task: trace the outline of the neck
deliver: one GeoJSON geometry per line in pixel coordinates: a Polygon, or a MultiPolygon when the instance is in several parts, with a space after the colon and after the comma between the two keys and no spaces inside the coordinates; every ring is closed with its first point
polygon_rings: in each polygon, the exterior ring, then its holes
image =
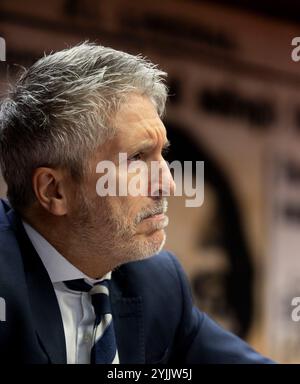
{"type": "Polygon", "coordinates": [[[73,265],[87,276],[94,279],[99,279],[112,270],[117,266],[111,263],[107,251],[105,256],[101,254],[101,249],[99,249],[99,244],[95,244],[84,234],[82,230],[78,232],[68,221],[66,217],[58,217],[58,218],[49,216],[45,217],[38,217],[40,218],[29,216],[23,217],[23,219],[46,239],[59,253],[73,265]]]}

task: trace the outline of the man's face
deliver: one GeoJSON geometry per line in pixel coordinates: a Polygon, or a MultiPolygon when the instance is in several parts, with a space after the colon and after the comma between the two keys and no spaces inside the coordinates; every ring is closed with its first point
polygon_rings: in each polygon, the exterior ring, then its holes
{"type": "MultiPolygon", "coordinates": [[[[164,148],[168,146],[165,128],[149,98],[138,95],[131,94],[121,106],[114,118],[113,123],[116,128],[116,135],[102,146],[97,154],[92,158],[90,163],[92,171],[80,192],[75,199],[72,214],[74,228],[78,228],[89,242],[89,246],[98,247],[100,253],[116,265],[150,256],[160,251],[164,244],[166,236],[164,230],[168,223],[168,219],[165,213],[167,209],[166,197],[162,197],[162,190],[165,189],[160,178],[154,184],[149,174],[147,185],[148,194],[137,196],[98,196],[96,190],[97,179],[102,176],[95,172],[98,162],[105,160],[110,160],[116,165],[117,175],[117,185],[125,175],[119,172],[119,153],[128,153],[128,165],[137,160],[142,160],[150,167],[150,162],[155,161],[159,162],[165,174],[164,185],[168,184],[170,195],[174,190],[174,181],[162,156],[164,148]],[[150,196],[152,186],[152,194],[155,190],[157,196],[150,196]]],[[[133,176],[129,172],[126,176],[129,183],[133,176]]]]}

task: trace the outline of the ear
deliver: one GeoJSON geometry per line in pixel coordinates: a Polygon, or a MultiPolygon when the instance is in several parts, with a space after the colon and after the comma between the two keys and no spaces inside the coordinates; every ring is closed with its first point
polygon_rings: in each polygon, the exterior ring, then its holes
{"type": "Polygon", "coordinates": [[[39,202],[46,210],[54,215],[59,216],[65,215],[67,212],[67,195],[65,185],[65,176],[62,170],[56,170],[51,168],[45,167],[38,167],[34,172],[32,178],[33,187],[36,197],[39,202]]]}

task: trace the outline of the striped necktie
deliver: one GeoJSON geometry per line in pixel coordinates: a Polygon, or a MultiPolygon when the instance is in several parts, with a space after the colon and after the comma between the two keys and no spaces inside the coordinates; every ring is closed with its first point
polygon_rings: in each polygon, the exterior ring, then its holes
{"type": "Polygon", "coordinates": [[[75,280],[67,281],[64,282],[67,287],[72,290],[84,292],[88,292],[91,297],[91,301],[95,312],[95,320],[93,332],[93,342],[91,352],[91,364],[119,364],[119,359],[114,331],[111,307],[109,296],[109,280],[107,279],[98,282],[92,286],[85,282],[84,279],[79,279],[75,280]]]}

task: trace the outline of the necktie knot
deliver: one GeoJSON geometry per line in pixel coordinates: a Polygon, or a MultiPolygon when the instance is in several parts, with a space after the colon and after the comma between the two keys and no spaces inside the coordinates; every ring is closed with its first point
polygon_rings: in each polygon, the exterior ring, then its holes
{"type": "Polygon", "coordinates": [[[109,296],[109,280],[106,279],[96,283],[93,285],[88,284],[84,279],[79,279],[75,280],[72,280],[64,282],[67,287],[72,290],[82,292],[88,292],[91,296],[92,305],[93,305],[96,316],[99,320],[102,315],[111,313],[111,308],[109,296]]]}
{"type": "Polygon", "coordinates": [[[85,282],[84,279],[75,279],[77,280],[73,280],[65,281],[64,283],[68,288],[74,291],[85,292],[89,292],[93,287],[93,286],[85,282]]]}

